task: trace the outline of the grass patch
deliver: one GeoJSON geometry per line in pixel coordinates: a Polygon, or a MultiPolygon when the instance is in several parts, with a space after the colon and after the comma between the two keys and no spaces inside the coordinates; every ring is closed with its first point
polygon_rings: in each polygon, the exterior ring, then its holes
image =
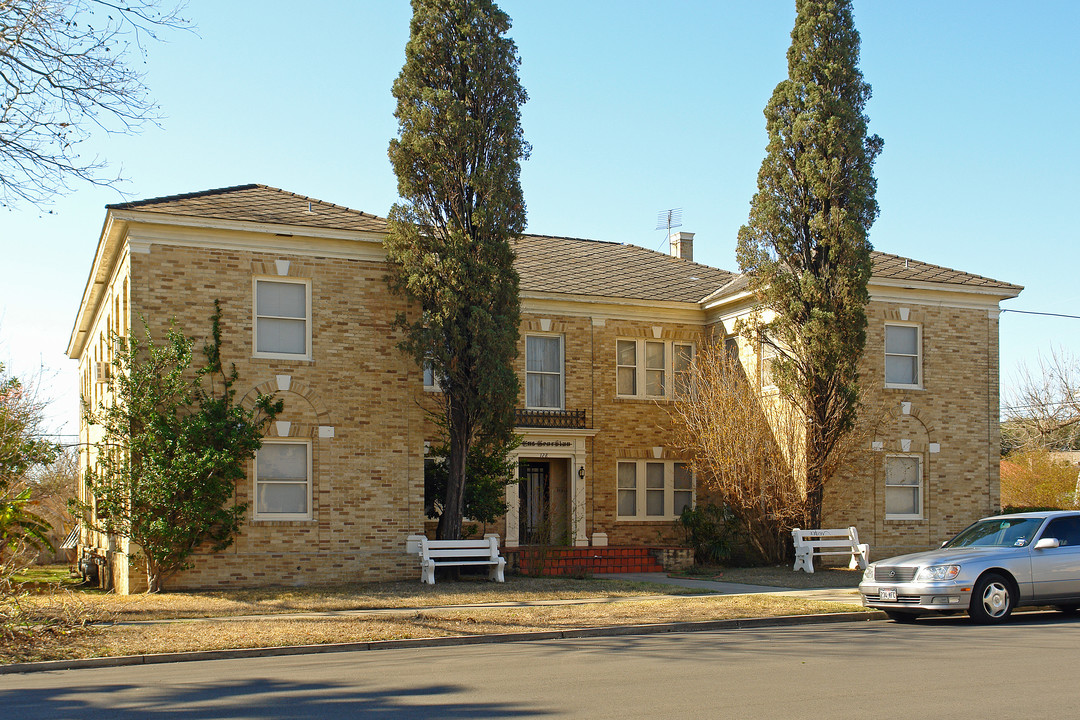
{"type": "Polygon", "coordinates": [[[11,576],[10,580],[15,591],[40,592],[58,589],[73,589],[80,585],[82,581],[80,576],[72,574],[68,565],[49,565],[39,566],[35,565],[18,571],[11,576]]]}
{"type": "MultiPolygon", "coordinates": [[[[330,611],[451,606],[485,603],[572,599],[596,597],[629,597],[649,595],[679,595],[696,594],[701,591],[673,586],[606,579],[536,578],[515,576],[502,583],[493,583],[483,580],[440,581],[432,587],[415,581],[304,587],[280,587],[130,595],[126,596],[89,591],[72,593],[88,608],[121,621],[130,621],[330,611]]],[[[40,609],[47,609],[54,600],[52,595],[29,597],[26,602],[40,609]]]]}
{"type": "Polygon", "coordinates": [[[862,611],[857,605],[818,602],[787,597],[747,595],[700,598],[628,599],[618,602],[549,606],[422,609],[412,613],[377,613],[341,618],[325,618],[238,620],[215,619],[100,627],[64,641],[38,644],[34,659],[62,659],[237,648],[375,641],[396,639],[478,635],[635,624],[700,621],[750,617],[862,611]]]}
{"type": "MultiPolygon", "coordinates": [[[[735,618],[862,611],[857,604],[828,603],[774,595],[683,597],[701,591],[674,586],[599,578],[539,578],[511,576],[506,583],[492,583],[480,578],[426,585],[413,581],[309,587],[281,587],[123,596],[92,590],[62,590],[55,584],[49,592],[22,595],[17,601],[23,618],[73,618],[32,634],[30,643],[0,643],[0,663],[171,652],[502,633],[617,625],[718,620],[735,618]],[[333,617],[274,617],[284,613],[297,614],[357,610],[357,614],[333,617]],[[528,606],[520,603],[580,599],[580,604],[528,606]],[[502,606],[475,607],[495,602],[502,606]],[[87,617],[98,623],[87,626],[87,617]]],[[[858,571],[826,570],[810,575],[785,568],[703,569],[720,580],[783,587],[854,587],[861,575],[858,571]]]]}

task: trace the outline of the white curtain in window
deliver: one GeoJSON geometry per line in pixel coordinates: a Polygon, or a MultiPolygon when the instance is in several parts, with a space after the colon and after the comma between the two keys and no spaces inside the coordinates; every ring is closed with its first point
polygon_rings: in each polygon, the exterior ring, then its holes
{"type": "Polygon", "coordinates": [[[665,384],[664,372],[665,368],[665,344],[661,342],[646,342],[646,395],[653,396],[663,396],[665,384]]]}
{"type": "Polygon", "coordinates": [[[664,463],[646,463],[646,515],[651,516],[664,516],[664,469],[664,463]]]}
{"type": "Polygon", "coordinates": [[[562,364],[561,339],[557,337],[530,336],[526,337],[526,403],[528,407],[560,409],[562,405],[562,364]]]}
{"type": "Polygon", "coordinates": [[[637,495],[636,462],[620,462],[618,466],[618,516],[631,517],[637,515],[637,506],[636,499],[637,495]]]}
{"type": "Polygon", "coordinates": [[[304,514],[308,512],[308,445],[301,443],[264,442],[263,446],[257,451],[256,461],[257,473],[257,488],[256,509],[258,513],[304,514]]]}
{"type": "Polygon", "coordinates": [[[618,340],[617,345],[617,394],[622,395],[636,395],[637,391],[636,384],[636,342],[632,340],[618,340]]]}
{"type": "Polygon", "coordinates": [[[257,352],[264,352],[298,354],[306,354],[307,321],[306,285],[301,283],[290,283],[259,280],[256,284],[257,352]]]}
{"type": "Polygon", "coordinates": [[[886,326],[886,382],[892,384],[900,384],[913,385],[918,384],[918,328],[911,326],[886,326]]]}
{"type": "Polygon", "coordinates": [[[886,475],[886,515],[919,515],[919,495],[921,487],[920,468],[919,458],[912,456],[886,457],[885,471],[886,475]]]}

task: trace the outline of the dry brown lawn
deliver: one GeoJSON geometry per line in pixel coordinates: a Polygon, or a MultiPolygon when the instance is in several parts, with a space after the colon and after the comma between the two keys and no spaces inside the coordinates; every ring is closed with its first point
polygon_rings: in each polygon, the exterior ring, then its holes
{"type": "MultiPolygon", "coordinates": [[[[301,588],[278,588],[124,596],[83,591],[33,595],[20,601],[30,610],[45,616],[63,606],[78,605],[80,617],[96,617],[100,623],[91,627],[40,633],[31,645],[0,648],[0,663],[23,661],[239,648],[506,633],[588,627],[858,611],[859,606],[768,595],[681,597],[698,591],[679,587],[605,579],[529,578],[512,576],[504,585],[475,580],[440,582],[433,587],[411,582],[301,588]],[[592,598],[593,602],[559,605],[521,605],[525,602],[592,598]],[[359,611],[345,616],[277,617],[273,615],[359,611]],[[495,607],[474,607],[486,603],[504,603],[495,607]],[[235,616],[266,615],[257,619],[235,616]]],[[[719,580],[790,587],[798,585],[790,569],[724,570],[719,580]]],[[[846,586],[853,572],[836,570],[842,574],[814,573],[815,587],[846,586]]]]}
{"type": "Polygon", "coordinates": [[[851,605],[810,601],[787,597],[746,595],[699,598],[672,597],[656,600],[632,600],[614,603],[516,607],[423,609],[404,615],[393,613],[325,618],[229,619],[190,619],[174,622],[97,626],[72,636],[47,638],[21,659],[35,660],[130,655],[236,648],[285,646],[416,638],[479,635],[622,625],[715,620],[749,617],[811,614],[826,612],[858,612],[861,608],[851,605]]]}
{"type": "MultiPolygon", "coordinates": [[[[74,592],[71,596],[95,612],[118,622],[167,619],[330,611],[432,607],[503,602],[507,603],[599,597],[630,597],[650,595],[687,595],[701,592],[690,588],[606,579],[587,579],[511,577],[504,583],[491,583],[481,579],[466,579],[456,582],[440,581],[432,587],[415,581],[300,587],[276,587],[231,590],[128,595],[94,592],[74,592]]],[[[34,607],[47,608],[58,600],[60,596],[43,594],[30,597],[25,602],[34,607]]]]}

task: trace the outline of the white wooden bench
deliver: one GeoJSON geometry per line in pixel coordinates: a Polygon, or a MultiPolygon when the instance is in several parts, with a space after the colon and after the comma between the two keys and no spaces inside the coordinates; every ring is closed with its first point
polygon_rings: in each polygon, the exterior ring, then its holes
{"type": "Polygon", "coordinates": [[[425,536],[409,535],[406,542],[406,551],[411,554],[418,554],[420,559],[421,573],[421,581],[431,585],[435,584],[435,567],[489,565],[489,579],[499,582],[504,582],[504,571],[506,560],[499,555],[498,536],[489,536],[479,540],[430,540],[425,536]]]}
{"type": "Polygon", "coordinates": [[[792,530],[795,554],[794,572],[801,569],[808,573],[814,573],[813,557],[827,555],[850,555],[851,559],[848,567],[852,569],[858,567],[865,570],[869,561],[869,544],[859,543],[857,531],[853,525],[845,529],[827,529],[803,530],[796,528],[792,530]]]}

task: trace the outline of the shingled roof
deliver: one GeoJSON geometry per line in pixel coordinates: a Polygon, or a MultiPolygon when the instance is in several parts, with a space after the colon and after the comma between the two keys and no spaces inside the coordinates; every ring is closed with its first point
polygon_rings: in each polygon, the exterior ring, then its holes
{"type": "Polygon", "coordinates": [[[248,184],[109,205],[109,209],[160,213],[183,216],[307,227],[384,233],[388,222],[383,218],[261,184],[248,184]]]}
{"type": "Polygon", "coordinates": [[[524,236],[514,246],[518,256],[516,266],[521,278],[521,289],[526,291],[680,302],[698,302],[732,279],[732,273],[632,245],[561,237],[539,236],[524,236]]]}
{"type": "MultiPolygon", "coordinates": [[[[723,297],[745,289],[746,277],[633,245],[563,237],[527,235],[515,244],[522,291],[529,292],[696,303],[710,296],[723,297]]],[[[249,184],[108,205],[112,210],[130,210],[193,217],[378,233],[387,232],[387,219],[261,184],[249,184]]],[[[1021,286],[877,251],[873,252],[873,275],[876,279],[933,283],[1018,292],[1021,286]]]]}
{"type": "Polygon", "coordinates": [[[1023,287],[977,275],[923,262],[905,257],[878,251],[872,253],[873,263],[873,277],[880,279],[948,284],[982,288],[1020,291],[1023,287]]]}

